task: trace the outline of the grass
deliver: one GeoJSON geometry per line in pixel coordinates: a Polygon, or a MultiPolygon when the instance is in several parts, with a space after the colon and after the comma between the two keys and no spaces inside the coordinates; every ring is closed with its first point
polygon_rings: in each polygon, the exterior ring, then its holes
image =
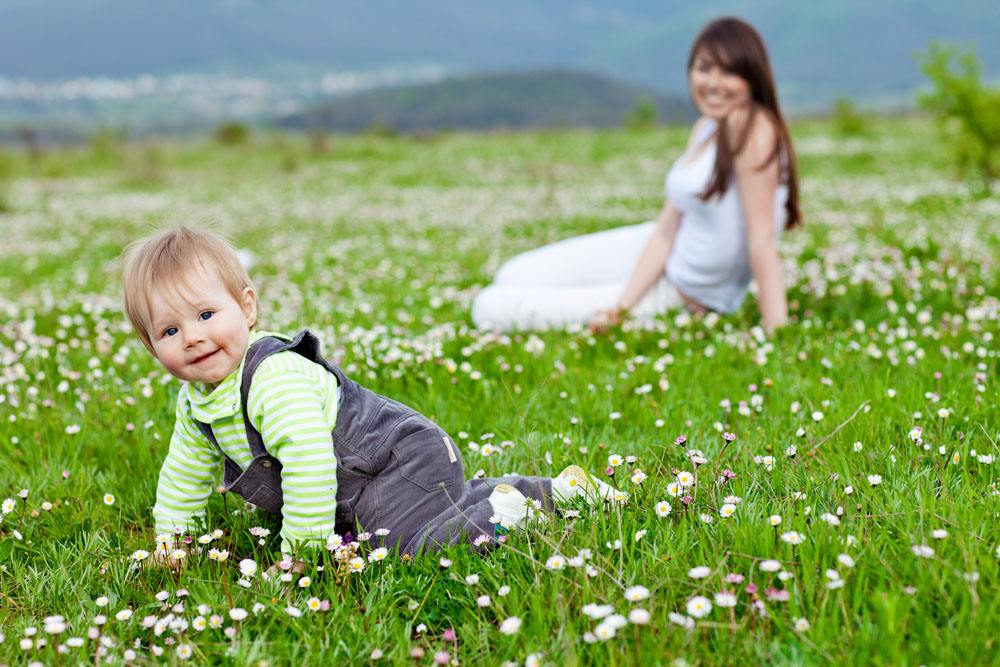
{"type": "Polygon", "coordinates": [[[792,127],[799,155],[805,227],[781,240],[794,323],[769,340],[759,331],[753,297],[736,316],[697,320],[672,312],[648,328],[632,325],[605,337],[563,332],[498,336],[471,328],[469,302],[505,258],[548,241],[651,218],[660,203],[663,173],[682,148],[686,130],[449,134],[420,138],[332,137],[328,152],[312,152],[305,137],[259,136],[235,148],[195,142],[51,150],[37,159],[8,155],[0,252],[0,497],[14,503],[0,526],[0,662],[177,661],[288,664],[341,660],[430,663],[440,650],[465,664],[525,662],[532,654],[544,664],[751,663],[996,664],[998,545],[998,410],[996,339],[1000,314],[996,201],[953,179],[947,150],[922,118],[874,120],[864,138],[841,138],[826,122],[804,121],[792,127]],[[552,474],[571,462],[602,472],[611,453],[638,457],[616,469],[614,481],[632,495],[629,505],[606,513],[581,507],[578,519],[555,518],[484,557],[451,547],[447,569],[431,554],[406,564],[392,556],[345,577],[330,562],[306,588],[254,579],[249,589],[239,586],[238,561],[251,557],[264,568],[276,558],[278,526],[274,519],[214,496],[205,529],[224,531],[211,545],[231,554],[224,564],[196,554],[180,574],[137,567],[130,554],[153,546],[151,516],[157,471],[167,449],[177,388],[129,333],[120,308],[119,255],[127,242],[162,224],[209,221],[253,253],[265,328],[290,331],[309,326],[352,377],[433,417],[460,443],[467,472],[552,474]],[[611,639],[587,641],[603,622],[583,614],[591,603],[649,610],[648,625],[626,624],[611,639]],[[691,506],[667,494],[675,469],[693,470],[676,438],[707,456],[691,506]],[[733,610],[717,606],[690,629],[671,622],[696,595],[713,599],[723,588],[738,594],[733,610]],[[732,519],[718,515],[727,494],[741,497],[732,519]],[[555,554],[584,560],[553,571],[545,563],[555,554]],[[60,614],[68,628],[49,635],[43,619],[60,614]],[[640,584],[650,597],[630,603],[624,590],[640,584]],[[195,618],[214,615],[221,627],[195,630],[195,618]],[[272,530],[263,546],[248,531],[256,525],[272,530]],[[514,635],[498,630],[509,616],[522,620],[514,635]],[[308,611],[310,597],[329,601],[329,611],[308,611]],[[783,576],[760,569],[764,560],[778,560],[783,576]],[[673,513],[661,519],[653,507],[669,500],[673,513]],[[780,538],[792,530],[805,538],[795,547],[780,538]],[[722,488],[715,481],[725,468],[737,475],[722,488]],[[636,467],[649,475],[639,486],[629,480],[636,467]],[[711,568],[707,579],[688,576],[698,565],[711,568]],[[229,617],[234,606],[251,612],[243,621],[229,617]],[[737,435],[724,449],[723,430],[737,435]]]}

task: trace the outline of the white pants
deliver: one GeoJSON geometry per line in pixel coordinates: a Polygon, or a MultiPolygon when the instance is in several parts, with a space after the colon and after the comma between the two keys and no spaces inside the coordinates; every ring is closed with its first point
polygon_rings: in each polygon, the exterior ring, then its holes
{"type": "MultiPolygon", "coordinates": [[[[472,317],[477,327],[485,329],[544,329],[586,324],[599,310],[613,307],[620,296],[654,227],[653,221],[567,239],[523,253],[507,261],[497,272],[494,283],[479,293],[472,306],[472,317]]],[[[634,316],[647,319],[683,304],[680,294],[666,279],[665,274],[652,286],[631,311],[634,316]]]]}

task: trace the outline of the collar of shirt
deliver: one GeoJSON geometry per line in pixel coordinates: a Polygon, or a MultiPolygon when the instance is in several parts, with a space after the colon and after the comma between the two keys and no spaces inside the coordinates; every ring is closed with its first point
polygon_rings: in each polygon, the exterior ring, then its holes
{"type": "MultiPolygon", "coordinates": [[[[214,389],[206,383],[194,382],[185,383],[182,388],[190,405],[192,417],[199,422],[211,424],[221,419],[230,418],[240,413],[241,409],[240,389],[246,357],[245,351],[243,359],[238,367],[218,384],[214,389]]],[[[248,347],[261,338],[267,336],[284,337],[273,332],[251,331],[248,341],[248,347]]]]}

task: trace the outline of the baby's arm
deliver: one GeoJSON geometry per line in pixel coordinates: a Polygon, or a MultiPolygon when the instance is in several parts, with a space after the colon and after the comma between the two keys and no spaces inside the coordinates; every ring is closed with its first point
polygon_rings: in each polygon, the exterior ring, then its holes
{"type": "MultiPolygon", "coordinates": [[[[291,553],[295,544],[324,545],[334,531],[337,487],[336,460],[332,444],[331,433],[336,416],[336,406],[327,393],[328,383],[317,382],[316,371],[303,364],[315,365],[292,352],[273,355],[262,362],[255,373],[248,399],[248,414],[261,435],[269,454],[282,463],[282,553],[291,553]]],[[[328,372],[316,366],[323,375],[328,372]]]]}
{"type": "Polygon", "coordinates": [[[218,475],[221,453],[210,444],[185,412],[182,401],[178,401],[173,432],[167,456],[161,468],[157,485],[156,502],[153,511],[156,533],[173,534],[176,527],[186,532],[191,526],[192,519],[203,516],[205,507],[218,475]]]}

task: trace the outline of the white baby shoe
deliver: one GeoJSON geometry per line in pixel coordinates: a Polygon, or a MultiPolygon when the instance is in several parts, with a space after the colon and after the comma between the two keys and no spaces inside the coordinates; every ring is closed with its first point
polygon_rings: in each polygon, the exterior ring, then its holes
{"type": "Polygon", "coordinates": [[[539,514],[540,503],[527,497],[512,485],[505,483],[500,483],[493,490],[489,497],[489,501],[494,513],[490,519],[491,523],[498,524],[507,530],[523,527],[528,520],[533,517],[544,518],[539,514]]]}
{"type": "Polygon", "coordinates": [[[628,494],[617,490],[586,472],[582,467],[575,465],[569,465],[558,476],[552,479],[552,490],[554,498],[560,502],[568,502],[578,496],[583,496],[591,506],[599,500],[613,501],[624,504],[628,501],[628,494]]]}

